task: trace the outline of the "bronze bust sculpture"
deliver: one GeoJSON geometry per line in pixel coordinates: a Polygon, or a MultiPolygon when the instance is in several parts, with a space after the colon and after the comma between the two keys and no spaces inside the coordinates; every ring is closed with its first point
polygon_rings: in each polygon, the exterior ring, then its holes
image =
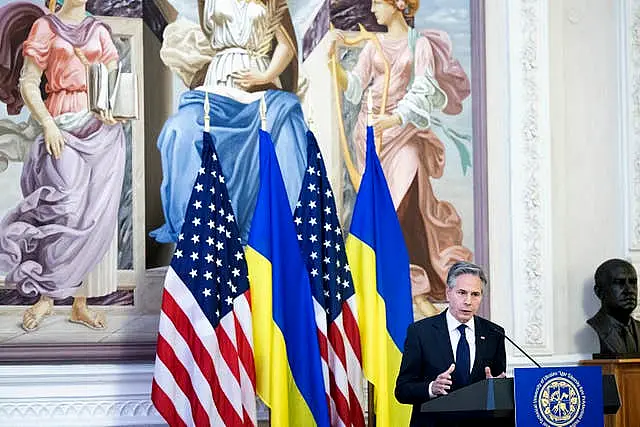
{"type": "Polygon", "coordinates": [[[601,309],[592,317],[586,321],[597,332],[600,343],[600,353],[604,355],[621,355],[635,353],[640,353],[640,321],[633,319],[630,315],[637,305],[638,292],[637,287],[637,275],[635,269],[629,262],[619,259],[609,259],[600,265],[597,269],[594,276],[595,281],[594,292],[601,301],[601,309]]]}

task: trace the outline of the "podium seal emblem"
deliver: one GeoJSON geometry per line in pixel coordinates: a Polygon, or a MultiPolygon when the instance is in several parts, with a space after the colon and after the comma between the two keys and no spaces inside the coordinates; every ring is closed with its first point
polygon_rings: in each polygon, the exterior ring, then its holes
{"type": "Polygon", "coordinates": [[[584,414],[585,404],[585,394],[583,388],[578,380],[574,376],[567,372],[563,371],[554,371],[541,378],[536,388],[533,405],[537,418],[541,425],[548,427],[567,427],[576,426],[581,420],[584,414]]]}

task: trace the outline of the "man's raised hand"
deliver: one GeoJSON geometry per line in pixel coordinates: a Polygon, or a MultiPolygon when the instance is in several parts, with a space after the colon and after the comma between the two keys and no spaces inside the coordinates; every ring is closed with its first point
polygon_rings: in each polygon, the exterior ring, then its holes
{"type": "Polygon", "coordinates": [[[455,364],[451,364],[448,369],[437,376],[432,385],[432,390],[431,390],[434,395],[447,395],[452,383],[451,377],[451,373],[455,370],[455,364]]]}

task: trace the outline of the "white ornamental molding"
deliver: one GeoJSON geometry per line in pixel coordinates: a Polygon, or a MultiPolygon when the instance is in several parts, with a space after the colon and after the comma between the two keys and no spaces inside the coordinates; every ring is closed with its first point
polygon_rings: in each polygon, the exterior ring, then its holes
{"type": "Polygon", "coordinates": [[[620,77],[620,103],[622,110],[620,125],[622,140],[622,157],[621,161],[625,184],[625,239],[627,254],[634,264],[640,264],[640,0],[625,0],[619,3],[619,26],[620,30],[618,43],[619,49],[620,77]]]}
{"type": "Polygon", "coordinates": [[[0,403],[0,418],[11,425],[11,422],[45,420],[53,422],[71,421],[79,418],[100,419],[116,422],[119,418],[135,419],[141,424],[151,421],[162,422],[162,419],[149,399],[125,400],[84,400],[76,399],[72,401],[66,400],[38,400],[34,399],[30,401],[0,403]]]}
{"type": "MultiPolygon", "coordinates": [[[[134,426],[145,427],[166,426],[166,423],[151,402],[151,388],[154,367],[153,363],[108,364],[22,365],[0,365],[0,427],[71,427],[134,426]]],[[[258,421],[269,420],[268,408],[258,400],[258,421]]]]}
{"type": "MultiPolygon", "coordinates": [[[[624,195],[625,229],[625,248],[626,256],[640,271],[640,0],[623,0],[618,5],[618,16],[619,26],[618,43],[619,48],[618,53],[620,70],[619,101],[621,110],[619,126],[621,138],[621,157],[620,162],[625,190],[624,195]]],[[[640,319],[640,303],[635,312],[636,317],[640,319]]]]}
{"type": "Polygon", "coordinates": [[[517,339],[531,352],[539,355],[553,353],[553,297],[551,259],[551,157],[549,107],[548,14],[547,5],[549,0],[520,0],[508,3],[510,96],[511,201],[513,214],[512,221],[514,327],[517,339]]]}
{"type": "Polygon", "coordinates": [[[66,365],[0,365],[0,425],[5,426],[67,427],[78,426],[158,426],[167,425],[154,407],[150,399],[151,384],[153,373],[153,364],[143,363],[139,364],[103,365],[70,364],[66,365]]]}

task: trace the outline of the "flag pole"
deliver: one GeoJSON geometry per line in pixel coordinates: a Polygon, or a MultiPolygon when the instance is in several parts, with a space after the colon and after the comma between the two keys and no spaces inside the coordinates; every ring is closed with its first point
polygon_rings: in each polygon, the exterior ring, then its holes
{"type": "Polygon", "coordinates": [[[368,386],[368,414],[368,427],[375,427],[376,425],[375,408],[374,399],[375,387],[371,382],[367,382],[368,386]]]}
{"type": "Polygon", "coordinates": [[[210,108],[209,101],[208,92],[205,88],[204,110],[204,132],[210,133],[210,108]]]}
{"type": "Polygon", "coordinates": [[[369,89],[367,93],[367,112],[368,110],[367,119],[367,126],[372,126],[373,124],[373,103],[371,89],[369,89]]]}
{"type": "MultiPolygon", "coordinates": [[[[374,397],[375,389],[374,385],[370,382],[368,382],[368,396],[368,426],[373,427],[376,425],[375,414],[375,401],[374,397]]],[[[373,103],[371,89],[367,90],[367,126],[373,126],[373,103]]],[[[374,142],[375,140],[375,132],[374,134],[374,142]]]]}
{"type": "Polygon", "coordinates": [[[261,98],[260,103],[260,109],[261,125],[261,129],[266,132],[267,130],[267,117],[266,119],[267,108],[265,99],[264,94],[261,98]]]}

